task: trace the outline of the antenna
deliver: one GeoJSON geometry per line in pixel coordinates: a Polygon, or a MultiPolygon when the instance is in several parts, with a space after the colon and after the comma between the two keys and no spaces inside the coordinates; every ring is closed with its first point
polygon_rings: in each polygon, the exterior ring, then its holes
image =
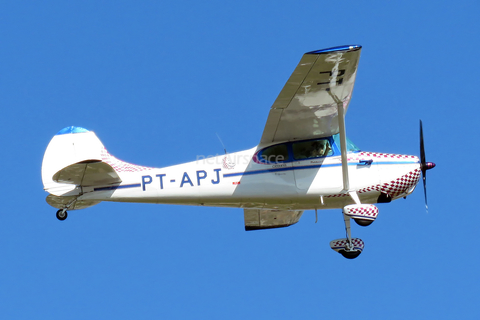
{"type": "Polygon", "coordinates": [[[227,154],[227,151],[219,135],[218,134],[217,132],[216,134],[223,147],[225,154],[227,154]]]}

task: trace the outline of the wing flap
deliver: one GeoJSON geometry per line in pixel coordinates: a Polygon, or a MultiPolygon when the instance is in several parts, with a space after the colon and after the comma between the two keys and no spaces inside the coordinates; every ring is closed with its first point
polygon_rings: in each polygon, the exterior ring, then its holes
{"type": "Polygon", "coordinates": [[[294,224],[298,222],[304,212],[301,210],[283,210],[261,209],[244,209],[244,214],[245,230],[247,231],[264,229],[279,228],[286,227],[294,224]]]}

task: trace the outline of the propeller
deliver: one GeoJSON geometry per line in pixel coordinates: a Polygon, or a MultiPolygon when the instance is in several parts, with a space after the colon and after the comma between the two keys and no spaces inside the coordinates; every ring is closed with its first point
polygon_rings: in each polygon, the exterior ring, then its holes
{"type": "Polygon", "coordinates": [[[428,212],[427,196],[426,185],[426,171],[435,167],[435,163],[431,162],[426,162],[425,151],[424,146],[423,129],[422,122],[420,119],[420,158],[421,162],[420,166],[422,173],[423,184],[424,190],[425,204],[427,212],[428,212]]]}

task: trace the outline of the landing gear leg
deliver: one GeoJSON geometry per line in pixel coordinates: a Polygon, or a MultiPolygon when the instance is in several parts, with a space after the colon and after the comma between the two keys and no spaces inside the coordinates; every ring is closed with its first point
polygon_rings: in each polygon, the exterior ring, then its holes
{"type": "Polygon", "coordinates": [[[347,244],[346,246],[348,250],[352,249],[353,247],[351,235],[350,217],[344,214],[343,213],[344,218],[345,228],[347,240],[347,244]]]}
{"type": "Polygon", "coordinates": [[[331,248],[339,253],[343,256],[348,259],[353,259],[359,256],[364,248],[364,244],[362,240],[358,238],[352,238],[351,235],[350,221],[351,219],[350,217],[344,214],[344,218],[346,234],[346,238],[334,240],[330,242],[331,248]]]}
{"type": "Polygon", "coordinates": [[[362,250],[360,249],[361,250],[356,249],[352,240],[350,223],[351,219],[350,217],[344,214],[344,218],[346,234],[346,240],[345,249],[343,250],[339,250],[338,252],[348,259],[353,259],[357,257],[361,254],[362,250]]]}

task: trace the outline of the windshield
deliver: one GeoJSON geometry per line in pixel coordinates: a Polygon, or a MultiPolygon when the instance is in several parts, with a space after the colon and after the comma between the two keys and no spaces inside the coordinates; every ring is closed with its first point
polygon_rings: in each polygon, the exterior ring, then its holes
{"type": "MultiPolygon", "coordinates": [[[[361,150],[352,142],[347,138],[347,152],[356,152],[361,150]]],[[[337,146],[337,147],[340,151],[340,138],[339,134],[337,134],[333,136],[334,141],[337,146]]]]}

